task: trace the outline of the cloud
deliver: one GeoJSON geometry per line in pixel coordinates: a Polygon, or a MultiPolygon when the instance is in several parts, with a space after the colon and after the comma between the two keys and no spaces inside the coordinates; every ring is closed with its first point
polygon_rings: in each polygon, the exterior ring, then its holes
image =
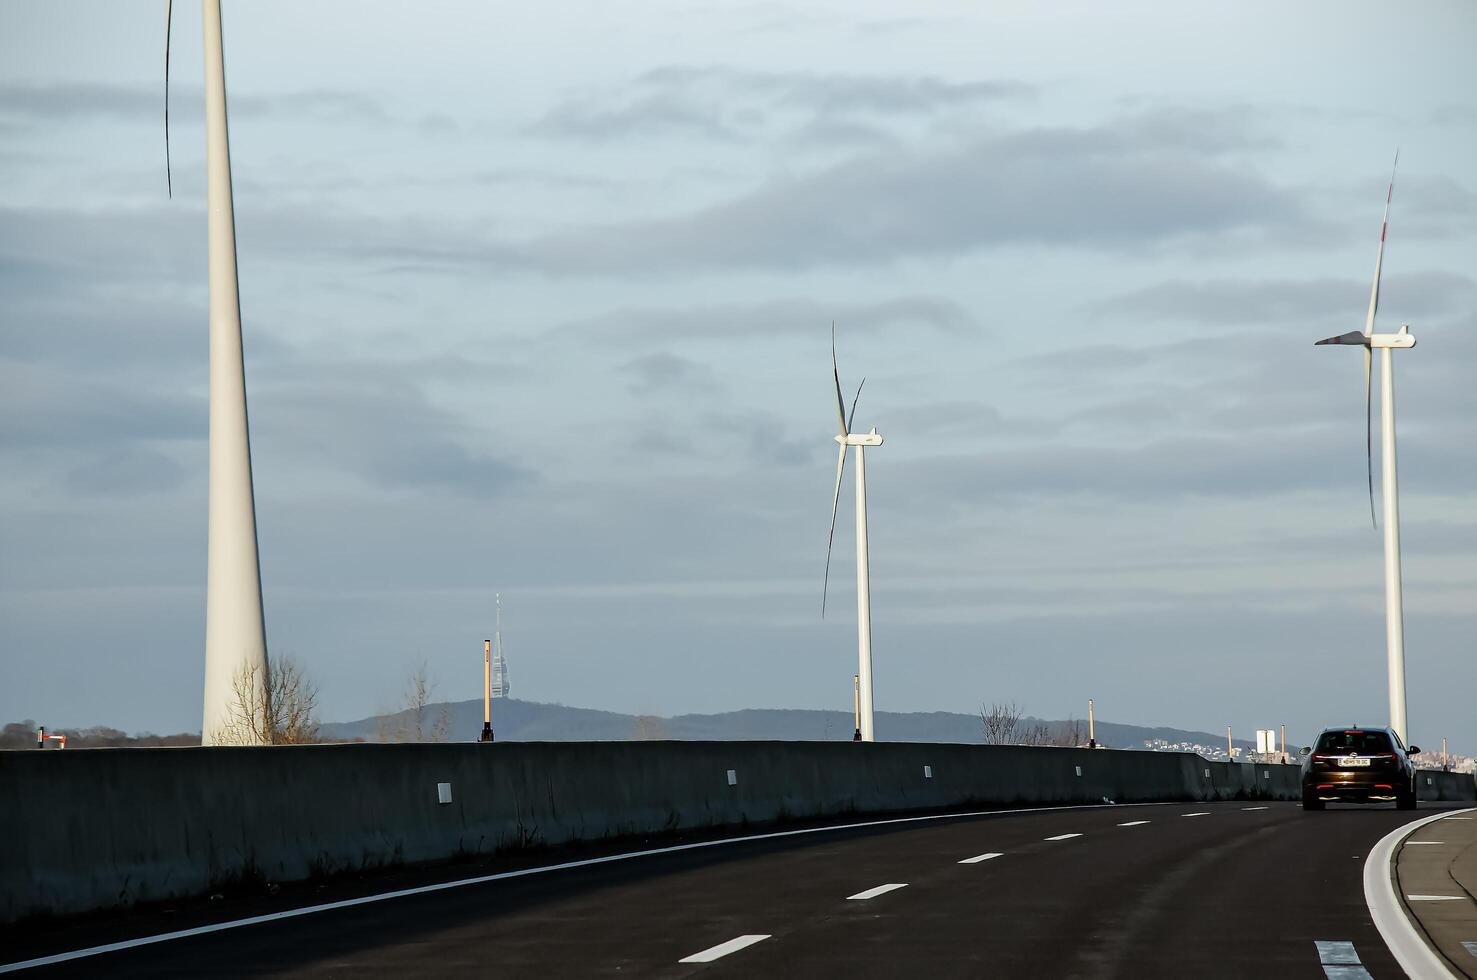
{"type": "Polygon", "coordinates": [[[522,464],[479,445],[490,433],[449,411],[433,405],[423,389],[400,365],[348,360],[324,363],[303,354],[258,373],[252,396],[253,449],[258,458],[298,471],[326,470],[352,473],[371,486],[386,490],[436,490],[474,498],[493,497],[538,480],[538,473],[522,464]]]}
{"type": "MultiPolygon", "coordinates": [[[[1346,443],[1323,432],[1298,431],[1256,440],[1214,434],[1160,438],[1132,448],[1058,445],[998,450],[977,456],[945,456],[915,462],[924,473],[917,483],[920,493],[942,505],[961,506],[970,499],[988,499],[996,495],[1033,497],[1079,495],[1089,499],[1151,501],[1201,497],[1264,498],[1271,495],[1312,490],[1332,491],[1335,497],[1353,502],[1364,483],[1348,479],[1363,465],[1346,443]]],[[[1470,492],[1477,487],[1477,460],[1450,457],[1443,468],[1427,471],[1424,492],[1470,492]]],[[[1440,448],[1425,438],[1404,437],[1402,452],[1426,454],[1440,448]]]]}
{"type": "MultiPolygon", "coordinates": [[[[519,239],[489,237],[482,224],[459,214],[437,218],[395,216],[300,204],[242,208],[237,219],[244,253],[292,261],[309,254],[375,264],[375,271],[613,276],[756,270],[794,275],[821,268],[871,266],[905,260],[950,258],[1013,244],[1113,251],[1159,249],[1242,234],[1275,231],[1284,239],[1317,226],[1298,197],[1235,161],[1229,147],[1256,145],[1255,133],[1234,128],[1222,115],[1173,112],[1123,118],[1095,127],[994,131],[936,138],[922,146],[858,155],[797,176],[782,176],[734,197],[666,218],[595,224],[519,239]]],[[[0,215],[0,257],[35,267],[36,274],[64,278],[85,267],[119,280],[163,269],[180,281],[197,279],[196,252],[184,246],[204,221],[197,208],[161,207],[80,211],[52,208],[10,208],[0,215]]]]}
{"type": "Polygon", "coordinates": [[[1054,435],[1061,427],[1052,419],[1007,415],[994,406],[979,402],[957,400],[909,404],[892,408],[887,415],[889,429],[900,434],[905,431],[920,435],[940,435],[952,438],[1017,436],[1035,438],[1054,435]]]}
{"type": "MultiPolygon", "coordinates": [[[[1370,286],[1353,279],[1249,279],[1169,280],[1094,303],[1093,312],[1116,317],[1183,321],[1211,325],[1254,324],[1266,326],[1304,322],[1318,323],[1334,318],[1358,321],[1357,326],[1362,328],[1370,286]]],[[[1398,301],[1398,316],[1433,316],[1457,311],[1477,300],[1477,282],[1460,274],[1430,271],[1401,275],[1385,275],[1382,287],[1382,308],[1390,314],[1398,301]]]]}
{"type": "MultiPolygon", "coordinates": [[[[89,83],[0,83],[0,117],[43,124],[82,118],[109,118],[131,120],[163,119],[164,93],[162,78],[158,86],[136,86],[89,83]]],[[[322,123],[381,125],[403,123],[437,133],[455,127],[455,122],[442,114],[402,118],[391,112],[382,98],[364,92],[344,89],[314,88],[272,94],[230,91],[229,104],[232,117],[279,117],[322,123]]],[[[203,89],[172,82],[170,89],[170,123],[199,125],[203,117],[203,89]]]]}
{"type": "Polygon", "coordinates": [[[627,84],[565,99],[531,125],[528,132],[547,138],[600,142],[656,137],[682,137],[733,142],[764,132],[775,126],[821,126],[836,135],[845,119],[855,126],[857,117],[918,117],[985,103],[1026,98],[1034,93],[1033,87],[1014,81],[955,82],[926,75],[870,75],[756,71],[717,66],[664,66],[641,74],[627,84]]]}
{"type": "Polygon", "coordinates": [[[971,314],[960,304],[941,297],[903,296],[877,302],[840,302],[829,304],[806,298],[788,298],[755,303],[733,303],[681,308],[640,308],[622,309],[561,325],[544,336],[551,343],[577,337],[607,344],[662,343],[681,341],[769,340],[776,337],[823,336],[834,321],[841,335],[901,334],[921,327],[951,335],[977,334],[981,330],[971,314]]]}
{"type": "Polygon", "coordinates": [[[764,466],[793,467],[804,466],[814,458],[815,440],[803,440],[789,437],[784,419],[767,412],[744,413],[709,413],[701,420],[705,431],[711,433],[724,443],[737,442],[746,448],[752,460],[764,466]]]}
{"type": "Polygon", "coordinates": [[[1151,115],[1090,128],[1029,130],[978,135],[957,144],[858,157],[803,176],[778,179],[746,195],[674,218],[583,229],[529,241],[511,250],[535,268],[589,274],[735,268],[798,272],[834,265],[868,265],[904,259],[958,255],[993,246],[1026,244],[1109,250],[1165,245],[1241,231],[1302,230],[1313,223],[1296,195],[1207,149],[1199,131],[1209,120],[1151,115]]]}
{"type": "Polygon", "coordinates": [[[716,382],[711,370],[704,365],[668,352],[659,352],[635,358],[620,366],[617,370],[628,379],[628,388],[635,394],[647,394],[664,389],[688,387],[711,391],[716,382]]]}
{"type": "Polygon", "coordinates": [[[139,388],[53,366],[29,365],[0,358],[0,443],[9,449],[20,448],[48,450],[67,449],[93,453],[134,440],[199,440],[206,435],[207,406],[202,398],[176,390],[139,388]]]}
{"type": "Polygon", "coordinates": [[[80,496],[110,499],[167,491],[183,483],[187,472],[172,458],[158,451],[139,447],[125,447],[88,461],[70,470],[67,479],[68,489],[80,496]]]}

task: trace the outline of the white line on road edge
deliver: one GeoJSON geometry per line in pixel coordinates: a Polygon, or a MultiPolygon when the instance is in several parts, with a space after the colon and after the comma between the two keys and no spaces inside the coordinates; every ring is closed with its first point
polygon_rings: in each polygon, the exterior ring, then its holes
{"type": "Polygon", "coordinates": [[[64,962],[132,948],[378,902],[533,875],[617,862],[664,854],[756,841],[854,829],[943,820],[1081,810],[1179,805],[1173,801],[1122,804],[1038,807],[901,817],[725,838],[616,854],[426,885],[260,915],[107,944],[0,965],[0,974],[64,962]]]}
{"type": "Polygon", "coordinates": [[[755,934],[740,936],[679,960],[678,963],[700,963],[711,962],[729,954],[740,950],[771,937],[770,935],[759,935],[755,934]]]}
{"type": "Polygon", "coordinates": [[[890,883],[871,888],[853,895],[848,896],[848,900],[868,900],[889,892],[897,890],[907,886],[907,883],[890,883]]]}
{"type": "Polygon", "coordinates": [[[1315,941],[1315,945],[1318,951],[1321,965],[1353,965],[1361,963],[1353,944],[1349,941],[1315,941]]]}
{"type": "MultiPolygon", "coordinates": [[[[1439,813],[1408,823],[1389,832],[1372,849],[1364,864],[1363,883],[1366,902],[1377,929],[1400,966],[1415,980],[1457,980],[1439,956],[1427,946],[1407,916],[1395,891],[1393,882],[1394,870],[1392,860],[1395,849],[1403,839],[1421,827],[1447,817],[1439,813]]],[[[1465,810],[1458,812],[1467,813],[1477,811],[1465,810]]]]}
{"type": "Polygon", "coordinates": [[[1084,836],[1080,833],[1068,833],[1049,837],[1042,839],[1045,841],[1052,842],[1065,840],[1077,837],[1084,836]]]}
{"type": "Polygon", "coordinates": [[[1209,811],[1202,811],[1200,812],[1194,812],[1190,813],[1182,814],[1183,817],[1195,817],[1207,815],[1210,815],[1209,811]]]}
{"type": "Polygon", "coordinates": [[[1361,962],[1351,941],[1315,941],[1326,980],[1370,980],[1370,975],[1361,962]]]}
{"type": "Polygon", "coordinates": [[[1118,824],[1119,827],[1130,827],[1142,825],[1149,823],[1151,821],[1143,820],[1132,821],[1118,824]]]}
{"type": "Polygon", "coordinates": [[[1003,856],[1003,854],[998,852],[991,852],[964,859],[958,862],[960,864],[974,864],[1003,856]]]}

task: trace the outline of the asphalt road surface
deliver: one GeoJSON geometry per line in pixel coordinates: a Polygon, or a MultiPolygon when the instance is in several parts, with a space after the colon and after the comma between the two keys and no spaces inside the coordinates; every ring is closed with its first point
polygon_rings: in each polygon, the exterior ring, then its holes
{"type": "MultiPolygon", "coordinates": [[[[1383,807],[1339,807],[1305,815],[1297,804],[1240,802],[1079,808],[924,821],[760,839],[580,866],[356,905],[110,952],[40,968],[32,976],[196,977],[217,975],[566,977],[868,977],[1195,978],[1403,976],[1369,919],[1361,884],[1364,858],[1380,836],[1418,816],[1383,807]]],[[[85,929],[44,939],[27,957],[82,946],[85,929]]]]}

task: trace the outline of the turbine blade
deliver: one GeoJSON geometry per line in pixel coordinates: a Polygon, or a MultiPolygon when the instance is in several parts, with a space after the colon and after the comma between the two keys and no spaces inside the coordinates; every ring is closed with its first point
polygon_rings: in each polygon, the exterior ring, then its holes
{"type": "Polygon", "coordinates": [[[833,496],[833,503],[828,541],[825,571],[825,576],[823,580],[823,594],[822,619],[825,615],[826,603],[828,588],[829,566],[834,538],[834,533],[847,451],[847,446],[843,444],[840,448],[838,459],[835,488],[833,496]]]}
{"type": "Polygon", "coordinates": [[[168,196],[172,199],[172,171],[170,155],[169,122],[169,89],[170,45],[172,18],[172,0],[166,0],[166,45],[164,69],[164,86],[165,90],[164,105],[164,130],[166,149],[166,175],[168,196]]]}
{"type": "Polygon", "coordinates": [[[853,400],[851,409],[847,418],[846,429],[849,432],[853,424],[856,407],[861,391],[866,379],[864,377],[859,385],[853,400]]]}
{"type": "Polygon", "coordinates": [[[839,368],[837,367],[835,337],[835,325],[833,321],[832,332],[833,378],[834,382],[838,413],[838,419],[840,435],[846,436],[848,431],[844,400],[839,379],[839,368]]]}
{"type": "Polygon", "coordinates": [[[1398,149],[1397,147],[1389,185],[1387,191],[1387,199],[1384,210],[1376,265],[1364,332],[1366,337],[1372,334],[1376,317],[1382,268],[1383,253],[1385,245],[1389,211],[1398,159],[1398,149]]]}
{"type": "Polygon", "coordinates": [[[1366,433],[1367,477],[1372,527],[1378,530],[1378,524],[1376,519],[1373,489],[1372,464],[1372,400],[1371,396],[1372,378],[1372,350],[1367,345],[1364,350],[1366,409],[1366,433]]]}
{"type": "Polygon", "coordinates": [[[1367,335],[1359,331],[1352,331],[1347,333],[1315,342],[1315,345],[1355,345],[1369,347],[1369,339],[1367,335]]]}

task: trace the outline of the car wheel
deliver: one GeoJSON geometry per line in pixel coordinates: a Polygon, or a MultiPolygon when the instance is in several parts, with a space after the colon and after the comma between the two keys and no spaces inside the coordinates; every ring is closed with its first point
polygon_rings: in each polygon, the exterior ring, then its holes
{"type": "Polygon", "coordinates": [[[1325,802],[1306,792],[1302,794],[1302,806],[1305,811],[1321,811],[1325,809],[1325,802]]]}
{"type": "Polygon", "coordinates": [[[1417,806],[1417,800],[1413,787],[1410,791],[1397,794],[1396,804],[1398,810],[1414,810],[1417,806]]]}

